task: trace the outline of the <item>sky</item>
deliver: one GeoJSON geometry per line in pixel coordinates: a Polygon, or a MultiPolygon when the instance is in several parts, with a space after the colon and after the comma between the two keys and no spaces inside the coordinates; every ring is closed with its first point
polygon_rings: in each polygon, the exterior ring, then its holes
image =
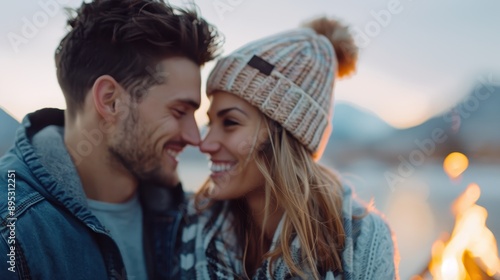
{"type": "MultiPolygon", "coordinates": [[[[437,114],[444,112],[468,95],[478,82],[500,84],[500,38],[498,34],[500,19],[497,14],[500,9],[500,2],[492,0],[475,1],[459,0],[432,1],[428,0],[380,0],[362,1],[318,0],[301,1],[297,0],[194,0],[203,17],[216,26],[225,36],[224,55],[253,40],[296,27],[305,21],[317,16],[335,17],[348,25],[360,49],[357,72],[351,77],[337,81],[334,90],[336,102],[343,101],[351,103],[374,113],[392,125],[400,128],[414,126],[437,114]]],[[[63,7],[78,7],[82,0],[25,0],[4,2],[0,14],[0,106],[20,121],[25,114],[44,107],[65,108],[64,100],[56,79],[53,57],[54,51],[65,32],[66,15],[63,7]]],[[[208,104],[206,98],[197,114],[199,122],[203,124],[208,104]]],[[[209,62],[202,71],[204,81],[214,64],[209,62]]],[[[170,2],[180,6],[189,5],[193,0],[176,0],[170,2]]]]}

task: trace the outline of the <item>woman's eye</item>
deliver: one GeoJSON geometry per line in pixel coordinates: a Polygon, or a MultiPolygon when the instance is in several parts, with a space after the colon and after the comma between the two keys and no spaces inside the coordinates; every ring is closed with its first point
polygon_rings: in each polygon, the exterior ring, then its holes
{"type": "Polygon", "coordinates": [[[238,123],[229,119],[227,119],[223,121],[223,125],[227,127],[228,126],[238,125],[238,123]]]}

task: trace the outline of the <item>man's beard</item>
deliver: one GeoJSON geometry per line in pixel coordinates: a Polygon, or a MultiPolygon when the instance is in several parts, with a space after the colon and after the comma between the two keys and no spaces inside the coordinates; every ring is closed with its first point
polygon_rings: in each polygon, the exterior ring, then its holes
{"type": "Polygon", "coordinates": [[[108,148],[108,150],[111,156],[111,160],[120,164],[126,168],[141,184],[145,183],[150,184],[173,186],[177,185],[179,182],[177,171],[173,170],[169,172],[162,169],[162,156],[163,150],[158,153],[155,150],[153,143],[150,139],[152,133],[139,124],[137,119],[130,115],[123,123],[123,128],[120,133],[114,135],[108,148]]]}

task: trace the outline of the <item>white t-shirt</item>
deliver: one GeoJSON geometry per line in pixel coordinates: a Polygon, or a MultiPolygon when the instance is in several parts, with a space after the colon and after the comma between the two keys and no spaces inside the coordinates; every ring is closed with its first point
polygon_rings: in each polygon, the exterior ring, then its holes
{"type": "Polygon", "coordinates": [[[142,209],[137,195],[130,200],[124,203],[110,203],[87,199],[89,208],[107,230],[116,243],[122,256],[127,274],[127,279],[136,280],[147,279],[147,275],[143,247],[142,209]]]}

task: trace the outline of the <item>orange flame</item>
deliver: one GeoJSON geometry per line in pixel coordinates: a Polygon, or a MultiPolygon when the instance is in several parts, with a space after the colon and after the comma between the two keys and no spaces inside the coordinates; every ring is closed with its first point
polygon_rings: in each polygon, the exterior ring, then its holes
{"type": "Polygon", "coordinates": [[[429,269],[434,279],[439,280],[472,280],[477,278],[466,270],[464,263],[464,255],[469,254],[473,259],[475,264],[491,277],[500,277],[500,260],[498,257],[497,244],[494,235],[486,226],[487,210],[476,203],[480,195],[480,187],[476,184],[470,184],[467,188],[453,204],[452,209],[456,217],[456,223],[449,241],[445,243],[442,239],[435,242],[432,249],[432,259],[429,265],[429,269]]]}

